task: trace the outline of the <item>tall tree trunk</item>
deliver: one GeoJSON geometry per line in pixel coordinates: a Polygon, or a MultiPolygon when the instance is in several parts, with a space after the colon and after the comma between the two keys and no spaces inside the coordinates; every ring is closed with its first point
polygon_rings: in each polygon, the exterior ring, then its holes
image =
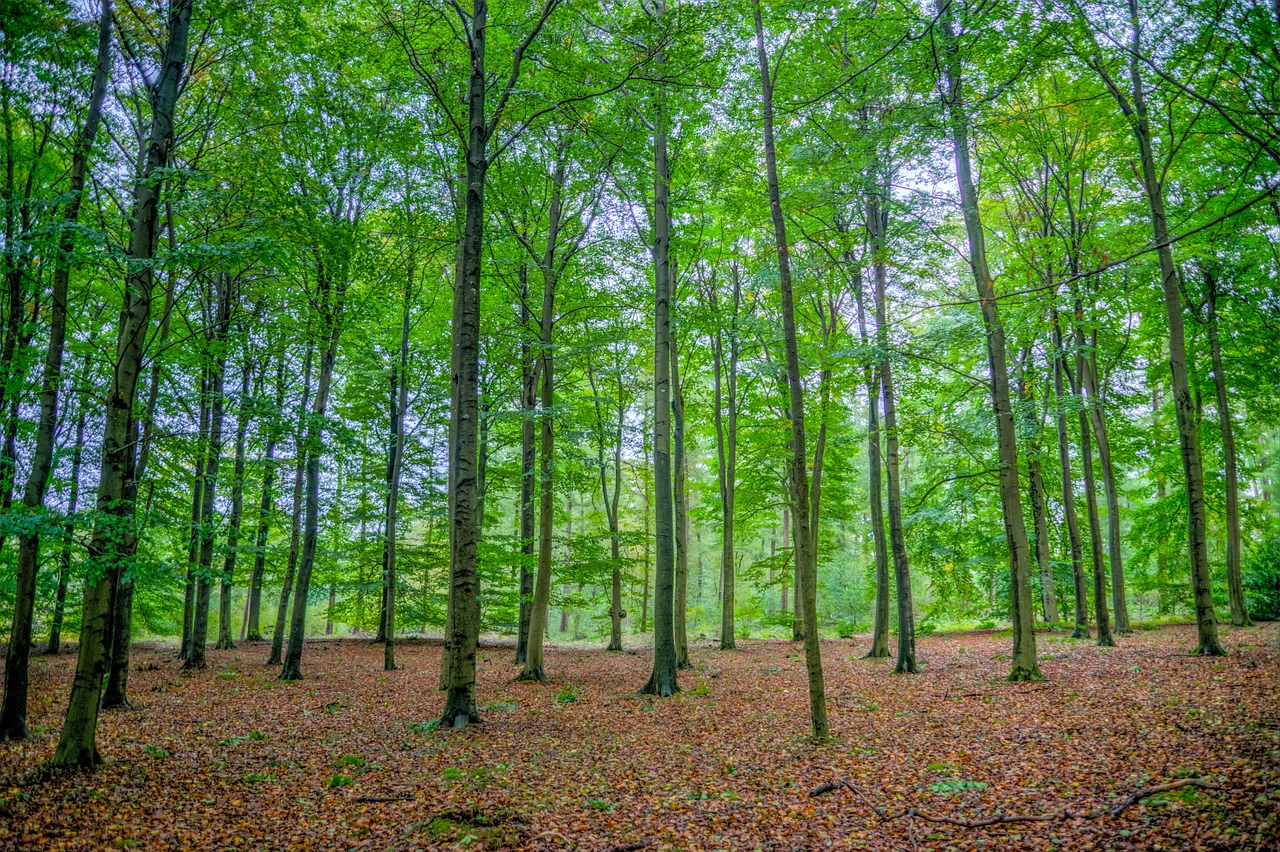
{"type": "MultiPolygon", "coordinates": [[[[1097,370],[1096,347],[1090,347],[1087,355],[1083,330],[1077,321],[1075,327],[1076,343],[1082,354],[1079,364],[1082,386],[1087,398],[1085,402],[1088,416],[1098,451],[1099,463],[1103,478],[1104,491],[1108,512],[1108,552],[1113,606],[1116,634],[1131,634],[1126,603],[1121,545],[1118,487],[1107,434],[1105,410],[1097,370]]],[[[1083,305],[1078,296],[1075,303],[1077,317],[1083,316],[1083,305]]]]}
{"type": "Polygon", "coordinates": [[[402,307],[401,340],[397,364],[392,373],[390,404],[390,416],[389,456],[387,472],[387,494],[385,512],[383,600],[384,670],[391,671],[397,668],[394,655],[395,641],[397,530],[399,491],[405,441],[404,426],[408,403],[408,370],[410,323],[414,275],[414,266],[411,260],[408,270],[402,307]]]}
{"type": "Polygon", "coordinates": [[[323,428],[341,331],[342,314],[348,282],[346,267],[336,270],[326,270],[324,263],[318,263],[317,292],[316,302],[322,317],[323,347],[321,351],[315,398],[306,430],[305,496],[301,551],[298,559],[289,640],[279,678],[288,681],[302,679],[301,658],[305,640],[308,597],[318,538],[320,458],[323,450],[323,428]]]}
{"type": "Polygon", "coordinates": [[[684,405],[679,368],[679,348],[676,336],[671,334],[671,367],[673,430],[675,535],[676,557],[675,561],[673,627],[677,666],[682,669],[691,669],[687,635],[688,533],[689,525],[687,495],[687,473],[684,449],[684,405]]]}
{"type": "Polygon", "coordinates": [[[71,568],[71,552],[76,524],[75,517],[79,493],[84,431],[86,416],[82,407],[76,421],[75,441],[72,447],[70,482],[67,513],[62,532],[63,538],[60,553],[59,576],[49,640],[45,653],[56,656],[60,651],[62,626],[64,617],[66,596],[71,568]]]}
{"type": "Polygon", "coordinates": [[[595,375],[588,364],[587,373],[592,392],[596,416],[597,460],[602,498],[609,530],[611,547],[612,584],[610,606],[611,636],[607,651],[622,651],[621,624],[625,613],[622,609],[621,586],[620,544],[618,518],[618,505],[621,481],[621,454],[623,419],[625,411],[622,395],[621,381],[619,381],[618,394],[615,404],[617,413],[616,436],[613,454],[614,483],[612,493],[609,487],[605,461],[605,433],[606,425],[595,375]]]}
{"type": "MultiPolygon", "coordinates": [[[[97,132],[111,65],[111,0],[102,0],[99,22],[97,54],[86,115],[73,151],[67,201],[58,238],[58,250],[54,264],[49,334],[43,368],[36,441],[21,508],[26,515],[44,516],[48,483],[52,467],[58,419],[58,405],[67,322],[68,289],[75,245],[74,236],[83,198],[89,159],[97,132]]],[[[0,710],[0,741],[25,740],[31,736],[25,724],[29,674],[29,660],[40,542],[40,525],[27,525],[28,531],[20,534],[11,631],[5,659],[4,698],[0,710]]],[[[12,470],[6,470],[11,483],[12,470]]]]}
{"type": "Polygon", "coordinates": [[[1139,152],[1141,180],[1151,214],[1152,232],[1160,267],[1162,290],[1169,333],[1169,354],[1172,389],[1186,491],[1188,522],[1188,550],[1198,630],[1196,655],[1225,656],[1226,652],[1219,640],[1208,563],[1205,488],[1196,412],[1188,375],[1183,310],[1166,217],[1164,189],[1156,164],[1141,68],[1140,18],[1136,0],[1128,0],[1131,35],[1129,54],[1130,89],[1127,95],[1108,74],[1099,60],[1092,63],[1128,120],[1133,131],[1139,152]]]}
{"type": "Polygon", "coordinates": [[[1055,307],[1052,311],[1053,337],[1053,373],[1059,458],[1062,475],[1062,498],[1073,572],[1073,581],[1075,616],[1072,638],[1079,639],[1090,637],[1087,607],[1087,592],[1083,561],[1083,550],[1077,517],[1075,491],[1071,472],[1064,378],[1066,367],[1063,334],[1058,312],[1055,307]]]}
{"type": "MultiPolygon", "coordinates": [[[[555,254],[562,212],[562,196],[566,173],[562,142],[553,179],[551,200],[548,216],[548,234],[540,265],[543,277],[543,286],[539,346],[539,368],[541,387],[539,502],[538,560],[534,585],[534,593],[524,666],[518,679],[525,681],[545,681],[544,658],[544,643],[548,625],[551,576],[554,512],[554,342],[556,274],[555,254]]],[[[562,620],[561,632],[566,627],[562,620]]]]}
{"type": "Polygon", "coordinates": [[[985,242],[972,175],[969,145],[969,122],[961,94],[961,62],[954,30],[954,4],[939,0],[937,6],[942,29],[946,84],[945,104],[949,113],[960,197],[970,252],[970,263],[975,282],[985,330],[1000,464],[999,478],[1001,502],[1010,561],[1011,613],[1014,637],[1010,681],[1041,680],[1035,647],[1034,616],[1029,580],[1031,556],[1021,501],[1015,427],[1009,389],[1005,335],[998,311],[993,279],[987,261],[985,242]]]}
{"type": "Polygon", "coordinates": [[[277,616],[273,626],[272,645],[267,665],[281,665],[283,658],[283,639],[290,598],[292,594],[298,559],[300,553],[304,482],[306,468],[307,448],[305,437],[310,394],[314,347],[309,344],[304,360],[304,376],[302,396],[298,412],[298,422],[295,443],[295,455],[291,517],[290,547],[277,610],[277,616]]]}
{"type": "Polygon", "coordinates": [[[475,700],[476,657],[479,629],[479,589],[477,548],[481,527],[478,478],[480,287],[484,214],[484,185],[489,164],[486,152],[489,130],[485,118],[485,41],[487,34],[487,0],[474,0],[469,39],[471,66],[468,94],[469,105],[464,228],[454,295],[456,323],[453,329],[453,344],[457,353],[457,366],[451,381],[456,387],[456,430],[448,452],[455,494],[451,522],[449,614],[440,680],[447,693],[440,721],[447,726],[464,727],[470,722],[480,722],[475,700]]]}
{"type": "MultiPolygon", "coordinates": [[[[1029,435],[1028,466],[1028,488],[1032,509],[1035,535],[1034,554],[1039,567],[1042,603],[1045,621],[1052,624],[1058,621],[1058,614],[1049,542],[1046,506],[1046,492],[1043,478],[1039,435],[1043,425],[1034,412],[1035,399],[1028,382],[1023,364],[1019,363],[1017,391],[1025,433],[1029,435]]],[[[1023,362],[1029,362],[1031,353],[1028,349],[1024,354],[1023,362]]]]}
{"type": "Polygon", "coordinates": [[[231,512],[228,524],[227,547],[221,578],[219,601],[219,632],[216,648],[220,650],[234,649],[231,627],[232,607],[232,581],[238,554],[240,528],[243,510],[243,495],[246,464],[246,442],[249,418],[248,397],[252,372],[252,363],[247,353],[243,364],[234,461],[234,470],[231,497],[231,512]]]}
{"type": "Polygon", "coordinates": [[[204,478],[204,466],[206,462],[210,411],[210,401],[207,365],[201,365],[199,382],[199,410],[196,441],[196,466],[193,480],[187,556],[187,571],[185,580],[182,635],[178,659],[185,662],[191,655],[198,564],[200,548],[201,515],[204,478]]]}
{"type": "Polygon", "coordinates": [[[884,412],[884,467],[886,472],[890,536],[889,543],[893,561],[898,613],[898,643],[895,673],[919,673],[915,656],[914,607],[901,503],[898,433],[892,366],[889,351],[886,293],[887,277],[885,235],[888,213],[883,208],[880,195],[870,194],[867,205],[867,220],[870,233],[874,278],[874,295],[877,343],[882,358],[878,366],[881,382],[881,396],[884,412]]]}
{"type": "MultiPolygon", "coordinates": [[[[1082,404],[1078,411],[1082,463],[1090,537],[1090,545],[1094,584],[1094,608],[1098,634],[1098,645],[1106,647],[1114,646],[1114,640],[1110,628],[1106,592],[1107,585],[1102,553],[1103,546],[1096,493],[1096,483],[1093,464],[1090,426],[1087,413],[1082,404]]],[[[1072,377],[1072,390],[1078,397],[1081,393],[1083,366],[1083,353],[1076,351],[1076,375],[1072,377]]]]}
{"type": "Polygon", "coordinates": [[[97,504],[98,516],[87,552],[93,568],[86,577],[81,624],[81,642],[67,712],[51,765],[57,768],[95,765],[101,761],[96,745],[96,731],[103,676],[109,651],[112,607],[119,578],[118,555],[120,544],[130,534],[135,508],[134,406],[150,313],[154,279],[151,259],[155,254],[159,184],[156,172],[166,166],[173,139],[173,119],[185,62],[193,0],[174,0],[170,8],[167,40],[154,91],[146,154],[134,190],[125,294],[118,329],[115,365],[107,398],[97,504]]]}
{"type": "Polygon", "coordinates": [[[243,637],[250,641],[262,641],[260,622],[261,595],[265,572],[266,549],[273,507],[274,486],[277,470],[275,459],[275,450],[279,435],[280,424],[283,414],[285,382],[284,377],[285,358],[282,351],[277,364],[275,404],[272,419],[267,429],[267,441],[263,462],[263,482],[254,542],[254,561],[248,593],[246,622],[243,637]]]}
{"type": "MultiPolygon", "coordinates": [[[[866,658],[885,658],[891,655],[888,648],[889,618],[889,578],[887,545],[884,526],[880,421],[879,417],[881,380],[878,366],[868,365],[863,372],[867,395],[869,498],[869,509],[874,550],[876,594],[875,598],[872,642],[866,658]]],[[[861,271],[855,265],[852,276],[855,293],[860,340],[864,347],[869,345],[870,339],[867,330],[865,296],[861,271]]]]}
{"type": "Polygon", "coordinates": [[[515,663],[522,666],[526,662],[533,602],[535,571],[530,569],[534,561],[534,527],[535,519],[534,492],[537,474],[536,468],[535,415],[537,407],[538,366],[527,337],[531,313],[528,307],[529,295],[526,264],[521,264],[518,271],[521,293],[521,323],[525,333],[520,350],[522,372],[521,397],[522,414],[521,427],[521,477],[520,536],[521,543],[519,627],[515,663]]]}
{"type": "MultiPolygon", "coordinates": [[[[655,320],[653,458],[655,489],[654,507],[655,515],[654,650],[652,674],[639,693],[669,697],[679,692],[674,623],[675,568],[671,455],[671,419],[670,316],[671,276],[669,252],[671,218],[669,208],[670,170],[667,155],[667,131],[666,91],[660,86],[654,97],[654,194],[652,255],[654,264],[655,320]]],[[[665,55],[659,54],[654,63],[657,69],[665,68],[665,55]]],[[[665,2],[656,2],[659,14],[665,11],[665,2]]]]}
{"type": "Polygon", "coordinates": [[[796,610],[803,613],[804,639],[812,734],[815,740],[824,741],[830,737],[816,611],[816,588],[817,580],[814,544],[817,531],[810,526],[809,471],[805,438],[803,392],[798,351],[794,303],[785,219],[781,205],[774,138],[773,115],[773,82],[765,45],[759,0],[752,0],[757,50],[762,89],[764,145],[770,203],[779,268],[779,284],[784,332],[792,434],[791,485],[791,503],[794,508],[797,577],[796,610]]]}
{"type": "Polygon", "coordinates": [[[1203,273],[1206,287],[1208,331],[1219,419],[1222,436],[1224,466],[1227,536],[1227,571],[1230,612],[1233,626],[1248,626],[1252,624],[1244,599],[1241,571],[1241,550],[1237,463],[1234,437],[1222,358],[1217,309],[1219,282],[1212,269],[1205,267],[1203,273]]]}
{"type": "Polygon", "coordinates": [[[214,511],[223,440],[223,430],[225,415],[225,377],[227,361],[226,352],[234,285],[223,273],[216,276],[216,317],[209,335],[209,343],[215,361],[210,382],[211,404],[210,425],[205,464],[201,507],[199,560],[196,571],[196,586],[189,654],[182,667],[184,671],[203,669],[206,665],[206,650],[215,532],[214,511]]]}
{"type": "MultiPolygon", "coordinates": [[[[720,650],[735,649],[735,570],[734,509],[736,489],[737,427],[737,374],[739,355],[738,321],[741,302],[740,272],[736,263],[731,263],[732,289],[732,308],[727,363],[727,413],[725,409],[726,396],[722,389],[722,377],[725,359],[721,331],[717,328],[714,341],[714,384],[715,406],[714,418],[717,438],[718,472],[722,520],[721,585],[722,610],[720,650]]],[[[713,277],[711,297],[716,308],[715,282],[713,277]]]]}

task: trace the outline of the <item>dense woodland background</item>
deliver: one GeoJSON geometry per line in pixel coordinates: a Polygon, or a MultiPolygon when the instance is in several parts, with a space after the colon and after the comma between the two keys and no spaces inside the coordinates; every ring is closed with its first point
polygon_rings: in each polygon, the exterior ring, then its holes
{"type": "Polygon", "coordinates": [[[14,2],[0,12],[3,281],[0,621],[10,628],[4,736],[21,736],[25,656],[79,638],[78,685],[126,702],[129,639],[181,637],[187,666],[202,666],[206,645],[266,638],[288,677],[304,674],[303,634],[432,635],[464,629],[516,636],[527,677],[540,676],[542,638],[626,646],[671,645],[682,663],[690,641],[804,634],[795,535],[816,561],[816,630],[826,636],[875,631],[867,650],[888,655],[895,630],[900,668],[915,669],[913,635],[947,627],[1006,625],[1024,587],[1036,621],[1100,639],[1157,619],[1199,620],[1201,652],[1213,613],[1237,624],[1280,616],[1280,536],[1274,498],[1280,454],[1280,6],[1249,0],[1153,2],[733,3],[430,2],[14,2]],[[1001,468],[1017,471],[1015,503],[1001,502],[1001,468]],[[974,201],[962,205],[956,167],[973,171],[974,201]],[[1196,567],[1205,570],[1212,609],[1195,600],[1196,567]]]}

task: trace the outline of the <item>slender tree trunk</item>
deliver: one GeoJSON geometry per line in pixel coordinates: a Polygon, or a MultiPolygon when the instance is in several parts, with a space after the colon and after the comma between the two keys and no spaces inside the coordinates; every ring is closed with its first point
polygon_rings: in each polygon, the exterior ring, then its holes
{"type": "Polygon", "coordinates": [[[461,264],[455,287],[456,323],[452,332],[458,360],[452,381],[456,387],[456,433],[449,449],[454,492],[450,570],[449,618],[440,680],[447,693],[440,722],[457,728],[480,720],[475,701],[476,657],[479,629],[479,589],[477,548],[481,527],[478,474],[480,290],[484,215],[484,186],[488,165],[486,150],[489,135],[485,117],[485,41],[487,33],[487,0],[474,0],[469,40],[472,60],[468,94],[469,106],[464,229],[460,252],[461,264]]]}
{"type": "Polygon", "coordinates": [[[1207,551],[1207,522],[1203,468],[1197,428],[1196,406],[1192,397],[1188,372],[1183,309],[1167,222],[1163,184],[1157,170],[1141,68],[1140,18],[1136,0],[1127,0],[1132,39],[1129,48],[1130,89],[1127,95],[1097,62],[1094,66],[1132,127],[1140,158],[1141,180],[1150,210],[1153,236],[1160,267],[1162,290],[1169,333],[1169,353],[1172,389],[1186,491],[1188,522],[1188,550],[1198,630],[1196,655],[1225,656],[1226,652],[1219,639],[1213,602],[1207,551]]]}
{"type": "Polygon", "coordinates": [[[614,473],[614,483],[611,495],[605,465],[605,424],[598,386],[594,373],[588,365],[587,373],[592,392],[596,416],[597,458],[602,500],[609,529],[611,548],[612,583],[610,609],[611,636],[607,651],[622,651],[621,624],[625,613],[622,609],[621,589],[620,545],[618,519],[618,503],[621,481],[621,453],[623,418],[625,412],[620,381],[615,402],[617,413],[616,438],[613,457],[614,473]]]}
{"type": "Polygon", "coordinates": [[[279,434],[279,423],[283,415],[285,381],[284,376],[284,353],[282,352],[277,363],[276,381],[277,385],[273,419],[267,430],[267,441],[263,463],[263,483],[254,542],[254,561],[247,601],[247,615],[243,637],[250,641],[262,641],[260,624],[261,594],[265,571],[266,549],[271,517],[273,513],[273,493],[276,475],[275,449],[279,434]]]}
{"type": "Polygon", "coordinates": [[[301,659],[305,639],[308,596],[318,539],[320,458],[323,450],[323,428],[341,331],[342,314],[348,281],[345,267],[337,270],[338,280],[332,277],[333,271],[319,264],[316,302],[322,315],[324,346],[321,352],[314,403],[306,430],[305,496],[301,551],[298,560],[289,641],[284,657],[280,680],[302,680],[301,659]]]}
{"type": "Polygon", "coordinates": [[[877,345],[881,351],[881,360],[878,366],[884,415],[884,464],[887,482],[888,508],[890,534],[889,543],[893,561],[898,613],[898,643],[895,673],[919,673],[915,655],[914,606],[901,503],[898,433],[892,366],[889,351],[886,293],[887,277],[885,235],[888,213],[883,209],[880,196],[872,193],[868,198],[867,218],[870,234],[873,263],[877,345]]]}
{"type": "Polygon", "coordinates": [[[69,578],[71,570],[71,552],[76,525],[75,518],[79,493],[84,431],[86,416],[82,407],[76,421],[75,441],[72,448],[70,482],[67,513],[62,532],[63,538],[60,553],[59,577],[48,645],[46,649],[46,654],[55,655],[60,652],[61,636],[69,578]]]}
{"type": "MultiPolygon", "coordinates": [[[[879,417],[881,380],[878,366],[869,366],[864,370],[867,396],[869,495],[869,509],[874,550],[876,595],[875,599],[872,642],[866,658],[884,658],[891,655],[888,648],[889,618],[889,578],[887,545],[884,526],[880,421],[879,417]]],[[[869,345],[866,317],[865,296],[861,271],[855,267],[853,275],[860,339],[864,347],[869,345]]]]}
{"type": "Polygon", "coordinates": [[[125,293],[118,329],[115,365],[107,398],[97,504],[98,516],[88,550],[91,566],[85,585],[78,659],[66,716],[51,764],[56,768],[96,765],[102,760],[96,747],[96,731],[103,676],[108,661],[112,607],[119,578],[118,558],[121,542],[126,541],[134,518],[135,426],[133,412],[151,306],[154,279],[151,261],[156,247],[159,183],[155,173],[166,166],[173,139],[173,119],[185,62],[193,0],[174,0],[170,8],[167,40],[154,91],[147,149],[134,191],[125,293]]]}
{"type": "MultiPolygon", "coordinates": [[[[1046,492],[1042,472],[1040,434],[1043,425],[1034,412],[1035,400],[1026,378],[1022,364],[1018,368],[1018,397],[1025,434],[1030,434],[1028,456],[1028,488],[1032,509],[1035,535],[1034,554],[1039,567],[1042,603],[1045,621],[1051,624],[1058,621],[1058,614],[1049,542],[1046,506],[1046,492]]],[[[1022,360],[1029,361],[1030,355],[1029,349],[1022,360]]]]}
{"type": "Polygon", "coordinates": [[[390,404],[390,424],[389,457],[387,473],[387,494],[385,511],[383,616],[382,627],[384,634],[384,670],[391,671],[397,668],[394,653],[395,644],[397,531],[399,491],[405,442],[404,427],[408,404],[408,370],[410,323],[414,275],[414,267],[411,261],[408,271],[402,308],[401,338],[398,362],[392,376],[390,404]]]}
{"type": "MultiPolygon", "coordinates": [[[[671,217],[669,210],[670,171],[667,155],[667,132],[666,93],[660,86],[654,100],[654,193],[652,254],[654,263],[655,315],[653,461],[655,488],[655,524],[654,645],[653,667],[650,679],[639,693],[669,697],[679,692],[674,623],[675,568],[671,455],[671,358],[670,317],[671,275],[669,254],[671,217]]],[[[657,69],[665,68],[665,55],[658,55],[654,64],[657,69]]],[[[659,15],[665,10],[665,2],[658,0],[659,15]]]]}
{"type": "Polygon", "coordinates": [[[243,367],[240,394],[240,409],[237,416],[237,431],[235,448],[234,473],[231,496],[231,512],[228,523],[227,548],[221,578],[219,601],[219,636],[215,647],[220,650],[234,649],[231,627],[232,607],[232,580],[238,553],[240,528],[243,510],[243,493],[246,464],[246,442],[249,416],[248,397],[253,364],[247,355],[243,367]]]}
{"type": "MultiPolygon", "coordinates": [[[[1103,563],[1102,551],[1103,547],[1096,492],[1096,483],[1093,464],[1090,426],[1087,413],[1082,405],[1078,411],[1082,463],[1090,537],[1090,545],[1094,584],[1094,607],[1098,633],[1098,645],[1106,647],[1115,646],[1110,627],[1106,593],[1106,573],[1103,563]]],[[[1076,376],[1072,377],[1072,390],[1077,396],[1081,394],[1083,355],[1077,350],[1076,357],[1076,376]]]]}
{"type": "Polygon", "coordinates": [[[1060,467],[1062,472],[1062,498],[1072,567],[1075,610],[1075,620],[1072,638],[1081,639],[1090,637],[1088,614],[1086,582],[1083,564],[1083,550],[1077,517],[1075,491],[1071,473],[1064,378],[1066,368],[1064,343],[1059,315],[1055,307],[1052,312],[1053,334],[1053,376],[1056,405],[1056,419],[1060,467]]]}
{"type": "Polygon", "coordinates": [[[531,312],[528,307],[529,292],[527,278],[527,265],[522,264],[518,271],[521,288],[521,323],[527,334],[522,341],[520,353],[522,369],[521,474],[520,530],[521,546],[519,627],[515,663],[522,666],[526,663],[533,602],[535,571],[529,569],[534,563],[535,533],[534,528],[535,518],[534,491],[537,480],[535,444],[538,377],[538,362],[533,355],[527,336],[531,312]]]}
{"type": "Polygon", "coordinates": [[[938,9],[942,30],[946,80],[945,103],[949,114],[957,171],[957,177],[970,252],[970,259],[985,328],[1000,465],[999,477],[1001,502],[1010,560],[1011,613],[1014,637],[1010,681],[1041,680],[1035,647],[1034,616],[1029,580],[1031,557],[1021,499],[1015,428],[1009,389],[1005,335],[998,311],[993,278],[989,269],[976,191],[972,178],[969,144],[969,123],[961,95],[961,60],[955,38],[953,4],[939,0],[938,9]]]}
{"type": "Polygon", "coordinates": [[[816,591],[817,579],[814,543],[817,531],[811,528],[808,465],[805,432],[804,409],[789,255],[784,213],[781,206],[773,128],[773,84],[765,45],[759,0],[754,0],[753,7],[757,52],[762,88],[764,147],[771,209],[779,268],[779,284],[784,332],[792,435],[791,484],[791,503],[794,508],[797,578],[796,610],[803,614],[804,640],[810,707],[811,732],[816,741],[825,741],[830,737],[816,611],[816,591]]]}
{"type": "Polygon", "coordinates": [[[722,516],[721,586],[722,612],[720,650],[735,649],[735,607],[736,603],[734,521],[734,509],[736,493],[737,421],[737,374],[739,355],[738,320],[741,301],[740,271],[736,263],[730,265],[732,280],[732,308],[727,363],[727,413],[724,409],[725,398],[722,389],[722,375],[725,362],[721,332],[717,329],[714,344],[714,360],[715,425],[717,437],[718,469],[722,516]]]}
{"type": "Polygon", "coordinates": [[[298,410],[299,418],[295,443],[295,457],[291,517],[290,547],[277,610],[277,616],[273,626],[272,646],[267,665],[281,665],[283,657],[283,639],[290,598],[293,588],[298,558],[300,554],[304,480],[306,468],[307,448],[305,437],[307,415],[311,386],[313,347],[309,345],[304,361],[304,378],[301,402],[298,410]]]}
{"type": "Polygon", "coordinates": [[[675,565],[673,626],[677,666],[682,669],[692,669],[689,657],[687,633],[688,541],[689,524],[687,496],[687,473],[684,449],[684,405],[679,368],[679,346],[674,333],[671,337],[671,363],[674,471],[675,535],[676,556],[675,565]]]}
{"type": "Polygon", "coordinates": [[[1233,626],[1244,627],[1252,624],[1244,599],[1241,571],[1241,549],[1237,462],[1230,408],[1224,373],[1217,309],[1219,281],[1212,270],[1206,267],[1203,272],[1206,287],[1209,337],[1219,419],[1222,436],[1224,468],[1227,533],[1227,569],[1230,612],[1233,626]]]}
{"type": "MultiPolygon", "coordinates": [[[[1097,372],[1096,347],[1090,347],[1091,351],[1085,355],[1085,339],[1082,328],[1077,323],[1075,327],[1076,343],[1082,354],[1079,365],[1083,390],[1087,396],[1086,405],[1087,413],[1097,447],[1100,468],[1103,476],[1104,491],[1108,512],[1108,554],[1116,634],[1131,634],[1126,603],[1121,545],[1118,488],[1107,435],[1105,411],[1097,372]]],[[[1075,307],[1078,316],[1082,316],[1083,304],[1077,296],[1075,307]]]]}
{"type": "Polygon", "coordinates": [[[202,366],[200,373],[200,405],[196,446],[196,467],[193,481],[187,557],[187,572],[185,580],[182,635],[178,659],[185,662],[191,655],[198,564],[200,547],[201,516],[204,479],[204,466],[206,462],[210,412],[209,405],[210,401],[207,366],[202,366]]]}
{"type": "Polygon", "coordinates": [[[182,667],[184,671],[203,669],[206,665],[206,650],[215,532],[214,514],[217,484],[222,450],[225,403],[226,343],[230,322],[233,284],[225,275],[219,274],[216,298],[216,319],[210,334],[210,347],[214,352],[215,362],[211,379],[211,412],[201,507],[199,560],[196,572],[196,586],[189,654],[182,667]]]}
{"type": "MultiPolygon", "coordinates": [[[[69,281],[75,247],[74,234],[84,194],[89,159],[97,132],[111,65],[111,0],[103,0],[100,12],[96,60],[86,115],[73,152],[67,200],[54,264],[49,334],[43,368],[36,442],[21,507],[27,515],[43,516],[49,478],[51,473],[58,418],[58,406],[66,331],[69,281]]],[[[6,649],[3,703],[0,707],[0,741],[25,740],[31,736],[25,725],[29,674],[29,660],[40,542],[40,526],[32,525],[20,536],[10,640],[6,649]]],[[[12,469],[5,472],[12,482],[12,469]]]]}

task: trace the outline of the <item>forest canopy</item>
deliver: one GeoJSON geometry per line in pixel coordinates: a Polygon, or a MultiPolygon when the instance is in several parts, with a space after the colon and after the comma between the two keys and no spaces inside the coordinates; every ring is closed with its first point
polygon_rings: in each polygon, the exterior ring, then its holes
{"type": "Polygon", "coordinates": [[[187,670],[204,668],[207,650],[249,642],[290,681],[307,676],[306,636],[353,635],[380,642],[390,671],[398,638],[443,637],[441,723],[454,728],[478,722],[476,651],[482,634],[511,640],[522,680],[545,681],[544,645],[554,642],[646,649],[654,665],[645,693],[674,695],[692,643],[767,637],[802,640],[812,735],[829,736],[821,639],[866,634],[865,652],[917,673],[916,637],[957,628],[1009,628],[1009,679],[1040,680],[1037,633],[1116,644],[1145,623],[1194,621],[1196,655],[1225,655],[1217,626],[1280,618],[1280,328],[1280,6],[1251,0],[1089,2],[687,2],[255,0],[7,0],[0,11],[0,268],[0,619],[8,637],[0,736],[26,739],[29,658],[73,640],[77,672],[53,765],[96,765],[99,709],[128,705],[131,643],[170,639],[187,670]]]}

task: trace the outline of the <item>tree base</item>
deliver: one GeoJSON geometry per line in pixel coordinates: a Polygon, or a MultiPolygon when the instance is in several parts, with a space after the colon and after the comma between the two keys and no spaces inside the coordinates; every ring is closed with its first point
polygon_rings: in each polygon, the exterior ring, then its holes
{"type": "Polygon", "coordinates": [[[264,637],[260,633],[256,632],[251,632],[246,635],[245,641],[254,642],[264,641],[264,637]]]}
{"type": "Polygon", "coordinates": [[[466,687],[451,687],[448,691],[445,708],[440,719],[441,726],[461,730],[469,724],[477,724],[481,722],[475,703],[473,689],[466,687]]]}
{"type": "Polygon", "coordinates": [[[894,669],[894,674],[919,674],[919,669],[914,659],[908,659],[905,662],[900,658],[894,669]]]}
{"type": "Polygon", "coordinates": [[[133,705],[124,694],[120,694],[104,695],[100,703],[100,709],[104,710],[121,709],[123,710],[132,709],[133,705]]]}
{"type": "Polygon", "coordinates": [[[105,763],[96,746],[85,747],[81,746],[70,747],[64,751],[61,744],[49,762],[48,767],[51,773],[67,770],[78,769],[94,769],[105,763]]]}
{"type": "Polygon", "coordinates": [[[299,665],[295,664],[286,664],[277,679],[288,681],[294,681],[304,679],[299,665]]]}
{"type": "Polygon", "coordinates": [[[215,646],[215,650],[233,650],[237,647],[231,639],[227,638],[228,639],[219,639],[215,646]]]}
{"type": "Polygon", "coordinates": [[[1024,666],[1015,666],[1008,677],[1006,681],[1015,683],[1020,682],[1039,682],[1045,680],[1037,665],[1033,663],[1029,668],[1024,666]]]}
{"type": "Polygon", "coordinates": [[[1225,657],[1229,654],[1220,643],[1216,641],[1212,643],[1201,642],[1192,653],[1193,656],[1225,657]]]}
{"type": "Polygon", "coordinates": [[[662,698],[674,697],[680,690],[678,680],[673,670],[670,674],[654,672],[648,682],[637,694],[644,695],[655,695],[662,698]]]}
{"type": "Polygon", "coordinates": [[[7,724],[0,730],[0,742],[21,742],[33,740],[35,738],[27,728],[23,719],[16,719],[13,723],[7,724]]]}
{"type": "Polygon", "coordinates": [[[724,651],[731,650],[736,650],[736,644],[732,638],[727,640],[721,639],[718,650],[724,651]]]}
{"type": "Polygon", "coordinates": [[[1231,627],[1245,628],[1254,626],[1254,621],[1246,615],[1240,622],[1233,618],[1231,622],[1231,627]]]}
{"type": "Polygon", "coordinates": [[[694,666],[691,662],[687,660],[682,661],[678,662],[677,667],[678,670],[693,670],[694,666]]]}
{"type": "Polygon", "coordinates": [[[189,658],[183,660],[183,664],[179,670],[183,672],[203,670],[208,667],[204,661],[195,661],[189,658]]]}
{"type": "Polygon", "coordinates": [[[1110,635],[1099,635],[1097,642],[1098,647],[1115,647],[1116,645],[1114,638],[1110,635]]]}
{"type": "Polygon", "coordinates": [[[272,666],[277,666],[282,664],[282,659],[280,654],[272,654],[266,662],[265,665],[272,666]]]}
{"type": "Polygon", "coordinates": [[[891,656],[887,648],[879,648],[873,647],[864,655],[863,659],[872,659],[887,658],[891,656]]]}
{"type": "Polygon", "coordinates": [[[1086,639],[1091,638],[1091,633],[1088,627],[1083,625],[1076,625],[1071,636],[1072,639],[1086,639]]]}
{"type": "Polygon", "coordinates": [[[544,683],[548,681],[544,670],[540,665],[531,669],[527,665],[515,679],[518,682],[535,682],[544,683]]]}
{"type": "Polygon", "coordinates": [[[606,651],[611,652],[620,653],[623,651],[623,647],[621,641],[613,642],[611,641],[609,645],[607,646],[606,651]]]}

